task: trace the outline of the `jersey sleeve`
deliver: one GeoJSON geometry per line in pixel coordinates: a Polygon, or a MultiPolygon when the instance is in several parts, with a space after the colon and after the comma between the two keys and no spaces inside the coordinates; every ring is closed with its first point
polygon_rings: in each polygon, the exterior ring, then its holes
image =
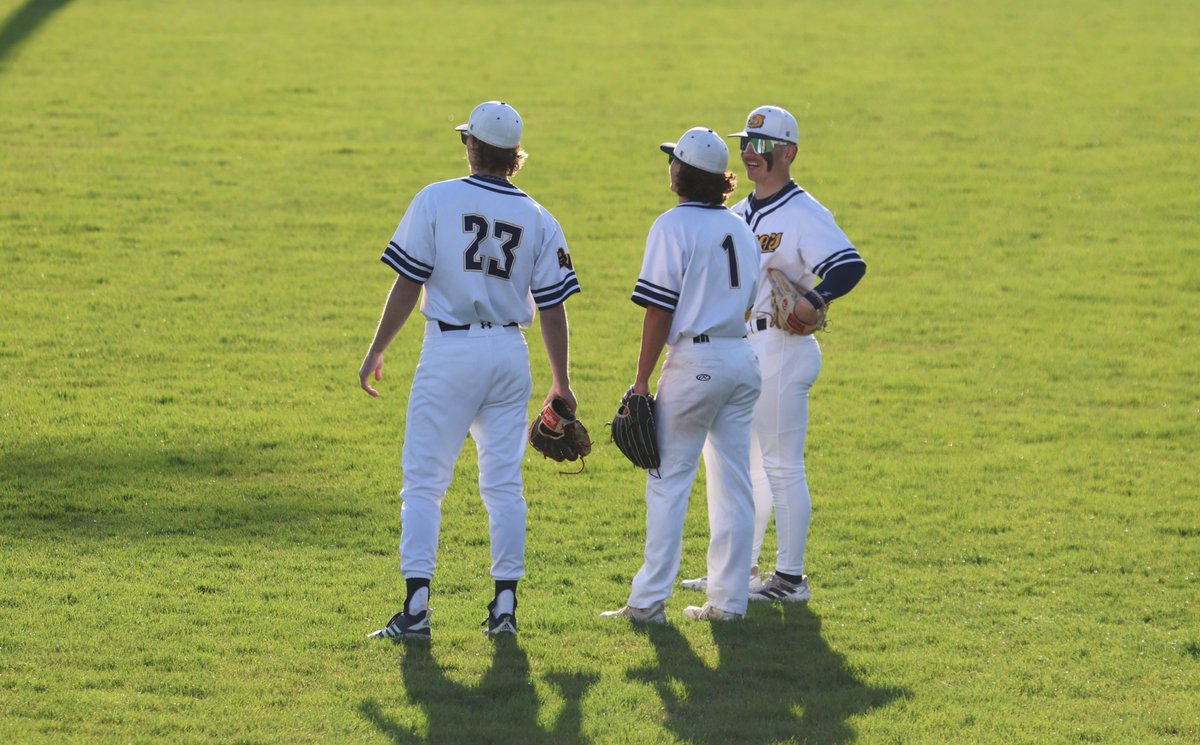
{"type": "Polygon", "coordinates": [[[824,279],[829,270],[839,266],[864,263],[861,257],[848,238],[833,220],[832,215],[827,212],[805,228],[800,238],[800,251],[805,262],[819,278],[824,279]]]}
{"type": "Polygon", "coordinates": [[[434,232],[435,216],[427,188],[417,194],[408,208],[380,260],[408,279],[423,285],[432,275],[435,252],[435,237],[434,232]]]}
{"type": "Polygon", "coordinates": [[[581,290],[574,270],[572,261],[561,226],[548,213],[544,213],[547,221],[544,227],[544,240],[535,263],[531,285],[531,294],[535,303],[539,309],[548,309],[563,303],[567,298],[581,290]]]}
{"type": "Polygon", "coordinates": [[[674,314],[679,300],[683,279],[684,260],[683,249],[672,236],[667,224],[660,218],[652,227],[647,238],[647,244],[641,271],[631,298],[633,302],[643,307],[653,306],[674,314]]]}

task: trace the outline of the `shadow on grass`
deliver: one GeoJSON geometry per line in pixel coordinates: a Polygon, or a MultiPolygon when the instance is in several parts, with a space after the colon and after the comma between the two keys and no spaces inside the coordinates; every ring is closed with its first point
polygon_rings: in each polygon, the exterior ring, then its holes
{"type": "Polygon", "coordinates": [[[69,4],[72,0],[27,0],[24,4],[8,16],[0,30],[0,68],[4,65],[5,59],[22,43],[41,26],[46,22],[49,17],[69,4]]]}
{"type": "Polygon", "coordinates": [[[557,689],[565,702],[549,731],[538,725],[539,702],[532,682],[528,658],[516,638],[506,636],[495,639],[492,664],[477,686],[468,686],[452,680],[434,659],[428,643],[407,642],[401,666],[403,688],[410,702],[421,707],[425,714],[425,725],[415,722],[401,722],[388,716],[379,702],[369,698],[360,704],[358,711],[383,734],[396,743],[519,743],[523,745],[585,743],[581,733],[582,719],[580,703],[589,686],[596,682],[597,676],[580,673],[559,673],[547,675],[546,680],[557,689]]]}
{"type": "Polygon", "coordinates": [[[220,532],[231,532],[248,537],[292,539],[329,528],[330,519],[358,520],[367,518],[366,508],[330,498],[340,482],[299,472],[308,466],[299,452],[282,452],[283,448],[260,449],[252,444],[221,446],[212,443],[174,446],[161,449],[121,448],[117,442],[12,448],[0,453],[0,533],[17,538],[61,537],[71,533],[92,537],[120,536],[130,538],[220,532]]]}
{"type": "Polygon", "coordinates": [[[719,653],[715,670],[695,653],[686,638],[672,625],[650,627],[644,631],[656,650],[658,666],[629,672],[631,678],[653,684],[659,691],[665,712],[663,724],[681,740],[692,743],[773,743],[790,739],[805,743],[826,745],[854,741],[856,734],[847,719],[909,694],[901,689],[873,688],[859,680],[842,655],[831,649],[820,636],[821,619],[800,603],[752,609],[749,619],[741,623],[712,623],[712,634],[719,653]]]}

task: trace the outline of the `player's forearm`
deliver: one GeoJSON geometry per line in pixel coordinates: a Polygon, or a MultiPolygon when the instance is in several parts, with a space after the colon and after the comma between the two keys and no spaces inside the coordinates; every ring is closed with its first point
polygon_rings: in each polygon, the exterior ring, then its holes
{"type": "Polygon", "coordinates": [[[839,265],[827,271],[822,281],[815,289],[824,299],[828,303],[849,293],[859,282],[866,273],[866,264],[860,260],[839,265]]]}
{"type": "Polygon", "coordinates": [[[649,380],[656,366],[669,334],[674,314],[653,306],[647,306],[643,323],[642,338],[634,389],[635,393],[643,393],[648,391],[649,380]]]}
{"type": "Polygon", "coordinates": [[[541,332],[551,370],[554,387],[563,390],[569,389],[568,363],[569,359],[569,329],[564,303],[539,312],[541,332]]]}
{"type": "Polygon", "coordinates": [[[389,346],[406,322],[416,304],[420,295],[421,285],[403,277],[397,277],[388,297],[370,349],[374,353],[382,353],[389,346]]]}

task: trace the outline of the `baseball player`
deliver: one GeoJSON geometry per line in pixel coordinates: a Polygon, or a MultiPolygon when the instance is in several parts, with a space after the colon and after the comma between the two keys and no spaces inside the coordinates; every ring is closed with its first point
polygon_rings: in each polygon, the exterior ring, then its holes
{"type": "MultiPolygon", "coordinates": [[[[763,389],[755,410],[751,456],[756,518],[751,567],[751,601],[809,601],[811,592],[805,570],[805,553],[812,508],[804,461],[809,393],[821,369],[821,350],[815,336],[790,334],[771,323],[770,283],[763,278],[746,330],[762,367],[763,389]],[[774,573],[763,582],[756,582],[758,558],[773,506],[775,514],[778,548],[774,573]]],[[[728,136],[738,139],[747,176],[755,185],[753,193],[731,208],[754,230],[760,249],[760,269],[764,278],[768,269],[778,269],[794,282],[819,294],[828,303],[849,293],[865,274],[866,264],[828,210],[792,180],[790,170],[798,151],[798,125],[792,114],[777,106],[761,106],[750,113],[744,130],[728,136]]],[[[817,316],[814,307],[802,298],[794,314],[809,324],[817,316]]],[[[682,582],[684,589],[704,589],[706,578],[682,582]]]]}
{"type": "Polygon", "coordinates": [[[665,623],[665,608],[680,567],[684,519],[702,451],[706,465],[710,526],[708,603],[685,608],[684,616],[693,620],[740,620],[747,608],[746,567],[750,564],[754,511],[749,469],[751,422],[760,386],[758,362],[746,337],[745,318],[758,290],[758,246],[747,224],[723,206],[737,179],[726,171],[729,149],[714,131],[693,127],[678,142],[661,145],[670,160],[670,183],[680,202],[657,219],[649,231],[644,260],[631,300],[645,308],[641,345],[633,393],[648,394],[650,377],[665,345],[668,351],[658,383],[656,403],[661,461],[660,476],[647,476],[647,531],[643,564],[636,574],[626,607],[601,614],[601,618],[623,618],[642,623],[665,623]]]}
{"type": "Polygon", "coordinates": [[[532,386],[527,344],[521,330],[530,326],[536,306],[553,381],[547,400],[560,396],[573,412],[577,404],[568,379],[568,325],[563,301],[580,290],[562,229],[549,212],[508,180],[521,168],[526,155],[521,148],[522,120],[506,102],[488,101],[474,108],[467,124],[459,127],[472,175],[427,186],[414,197],[381,259],[398,274],[360,373],[360,386],[374,398],[380,395],[370,383],[382,377],[384,351],[404,325],[419,297],[425,322],[424,339],[409,398],[402,456],[403,472],[400,555],[407,590],[403,608],[372,638],[430,638],[429,592],[435,569],[442,501],[451,482],[454,464],[468,434],[476,441],[480,495],[488,512],[495,596],[488,608],[484,634],[516,634],[516,586],[524,574],[526,511],[521,471],[532,386]]]}

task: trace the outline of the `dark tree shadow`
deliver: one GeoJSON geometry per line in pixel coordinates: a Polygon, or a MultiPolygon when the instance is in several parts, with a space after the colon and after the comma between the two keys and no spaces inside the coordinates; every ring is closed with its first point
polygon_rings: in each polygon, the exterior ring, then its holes
{"type": "Polygon", "coordinates": [[[22,6],[8,16],[0,30],[0,68],[4,63],[6,58],[22,43],[42,25],[46,22],[49,17],[69,4],[72,0],[27,0],[22,6]]]}
{"type": "Polygon", "coordinates": [[[524,745],[586,743],[581,734],[582,717],[580,703],[587,690],[599,677],[593,674],[575,673],[551,673],[545,679],[559,689],[565,704],[551,728],[545,731],[538,723],[538,700],[532,681],[528,659],[518,640],[510,636],[495,640],[492,664],[477,686],[464,685],[451,679],[434,658],[428,643],[406,643],[401,668],[403,687],[410,702],[420,706],[425,712],[428,731],[427,737],[419,732],[415,723],[403,723],[387,715],[384,706],[374,699],[364,700],[358,708],[364,717],[395,743],[520,743],[524,745]]]}
{"type": "Polygon", "coordinates": [[[753,608],[747,620],[740,623],[712,623],[712,633],[718,649],[718,664],[713,670],[694,652],[687,639],[672,625],[647,628],[645,632],[657,651],[657,667],[630,671],[630,677],[650,683],[658,689],[665,709],[664,725],[687,743],[773,743],[786,740],[823,745],[853,741],[857,736],[846,720],[856,715],[910,694],[903,689],[873,688],[859,680],[841,654],[831,649],[820,636],[821,619],[802,604],[789,604],[783,607],[753,608]]]}

